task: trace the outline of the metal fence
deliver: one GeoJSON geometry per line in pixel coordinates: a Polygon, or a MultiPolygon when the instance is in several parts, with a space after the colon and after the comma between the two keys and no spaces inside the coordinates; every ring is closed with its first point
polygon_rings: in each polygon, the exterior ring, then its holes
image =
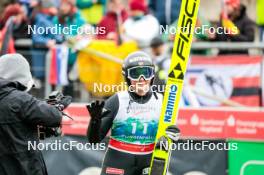
{"type": "MultiPolygon", "coordinates": [[[[192,46],[192,49],[199,50],[210,49],[212,54],[213,55],[217,55],[219,50],[221,49],[232,50],[239,50],[244,49],[249,51],[249,55],[263,55],[264,47],[264,42],[238,42],[234,43],[220,42],[194,42],[192,46]]],[[[29,61],[29,63],[32,56],[31,48],[32,50],[32,41],[30,40],[18,40],[15,44],[18,52],[24,55],[29,61]]],[[[46,59],[46,65],[43,71],[45,71],[45,79],[43,83],[43,88],[39,90],[39,91],[38,95],[41,97],[47,97],[50,92],[52,91],[52,87],[49,83],[48,81],[48,77],[50,69],[49,64],[50,60],[47,59],[48,57],[46,59]]],[[[74,84],[75,89],[77,89],[79,96],[74,98],[76,102],[84,102],[91,98],[90,97],[90,96],[81,83],[77,82],[73,82],[74,84]]],[[[102,57],[106,59],[111,58],[111,60],[121,60],[119,59],[101,52],[97,52],[93,54],[98,54],[102,57]]],[[[55,89],[60,90],[64,87],[59,86],[55,86],[55,89]]],[[[36,67],[31,67],[32,70],[40,69],[36,67]]],[[[172,43],[169,43],[168,46],[172,48],[172,43]]],[[[262,87],[264,87],[264,82],[262,82],[262,87]]],[[[262,70],[263,72],[262,74],[264,75],[264,70],[262,70]]],[[[263,92],[263,96],[264,98],[264,94],[263,92]]]]}

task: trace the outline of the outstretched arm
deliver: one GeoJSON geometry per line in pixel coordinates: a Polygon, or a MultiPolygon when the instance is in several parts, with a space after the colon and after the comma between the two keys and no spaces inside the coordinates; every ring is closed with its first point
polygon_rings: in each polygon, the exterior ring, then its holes
{"type": "Polygon", "coordinates": [[[98,143],[105,138],[105,137],[112,126],[113,122],[114,119],[118,111],[119,105],[118,95],[114,95],[108,99],[105,103],[94,102],[91,104],[87,106],[89,112],[91,117],[87,132],[87,135],[89,142],[94,143],[98,143]]]}

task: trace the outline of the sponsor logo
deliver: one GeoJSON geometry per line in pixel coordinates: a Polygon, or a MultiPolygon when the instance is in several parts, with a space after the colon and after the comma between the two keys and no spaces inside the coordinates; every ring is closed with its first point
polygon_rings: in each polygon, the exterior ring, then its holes
{"type": "Polygon", "coordinates": [[[166,108],[164,122],[171,122],[172,114],[173,114],[173,110],[176,98],[176,94],[177,90],[178,89],[176,85],[171,85],[169,94],[168,101],[166,108]]]}
{"type": "Polygon", "coordinates": [[[111,174],[120,175],[124,175],[124,169],[120,169],[108,167],[106,169],[106,174],[111,174]]]}
{"type": "Polygon", "coordinates": [[[192,3],[195,3],[191,6],[193,7],[191,11],[188,7],[189,1],[190,0],[187,0],[186,5],[185,3],[184,14],[182,20],[181,29],[182,29],[179,34],[179,38],[177,42],[177,46],[176,51],[177,55],[181,58],[182,61],[185,61],[188,56],[187,52],[183,50],[186,49],[192,45],[190,44],[191,42],[190,38],[191,38],[192,25],[194,21],[194,17],[196,10],[197,7],[198,9],[198,5],[196,1],[196,0],[192,3]]]}
{"type": "Polygon", "coordinates": [[[142,57],[133,57],[135,58],[131,58],[129,61],[130,63],[137,62],[144,62],[146,58],[142,57]]]}

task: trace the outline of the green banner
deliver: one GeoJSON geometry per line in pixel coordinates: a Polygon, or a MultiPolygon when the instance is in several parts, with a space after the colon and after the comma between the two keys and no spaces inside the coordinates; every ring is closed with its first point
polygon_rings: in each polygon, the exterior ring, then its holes
{"type": "Polygon", "coordinates": [[[234,140],[228,142],[233,145],[236,144],[237,146],[237,150],[232,150],[228,152],[228,163],[229,175],[260,175],[264,174],[264,142],[251,142],[233,141],[234,140]]]}

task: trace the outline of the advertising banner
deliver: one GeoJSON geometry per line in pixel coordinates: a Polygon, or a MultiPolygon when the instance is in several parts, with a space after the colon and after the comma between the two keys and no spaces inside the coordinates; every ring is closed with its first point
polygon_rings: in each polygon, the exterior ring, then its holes
{"type": "Polygon", "coordinates": [[[196,92],[205,93],[207,96],[201,95],[196,93],[200,105],[205,106],[224,106],[224,100],[230,100],[243,105],[250,106],[260,106],[261,102],[261,73],[262,56],[235,55],[228,55],[226,56],[193,56],[189,67],[187,71],[187,84],[192,85],[196,92]],[[217,98],[223,100],[214,100],[217,98]],[[208,98],[209,95],[213,98],[208,98]]]}
{"type": "Polygon", "coordinates": [[[246,142],[230,140],[229,143],[236,143],[238,147],[238,149],[236,150],[232,150],[228,151],[228,161],[229,175],[262,175],[264,172],[264,142],[246,142]]]}
{"type": "MultiPolygon", "coordinates": [[[[257,140],[264,140],[264,111],[256,110],[245,110],[227,109],[223,108],[219,109],[215,108],[207,109],[182,108],[179,112],[179,116],[177,124],[181,130],[181,134],[182,138],[209,139],[228,139],[257,140]]],[[[75,120],[71,120],[68,118],[63,118],[63,131],[65,134],[76,135],[86,135],[88,124],[90,119],[89,114],[86,108],[85,104],[73,104],[64,111],[75,120]]]]}
{"type": "MultiPolygon", "coordinates": [[[[102,161],[103,163],[104,154],[107,149],[107,139],[99,146],[91,146],[87,141],[87,137],[75,136],[66,136],[59,138],[54,138],[48,139],[41,143],[47,143],[51,144],[45,147],[39,146],[42,150],[44,157],[48,170],[49,175],[56,175],[60,174],[67,175],[100,175],[101,167],[102,161]]],[[[207,147],[203,150],[196,150],[190,146],[193,145],[197,145],[202,143],[204,141],[193,141],[190,145],[190,141],[184,140],[186,141],[178,141],[183,146],[177,147],[179,148],[172,151],[171,161],[168,175],[225,175],[227,166],[227,150],[211,150],[210,147],[207,147]]],[[[225,142],[221,141],[206,141],[207,145],[225,144],[225,142]]]]}

